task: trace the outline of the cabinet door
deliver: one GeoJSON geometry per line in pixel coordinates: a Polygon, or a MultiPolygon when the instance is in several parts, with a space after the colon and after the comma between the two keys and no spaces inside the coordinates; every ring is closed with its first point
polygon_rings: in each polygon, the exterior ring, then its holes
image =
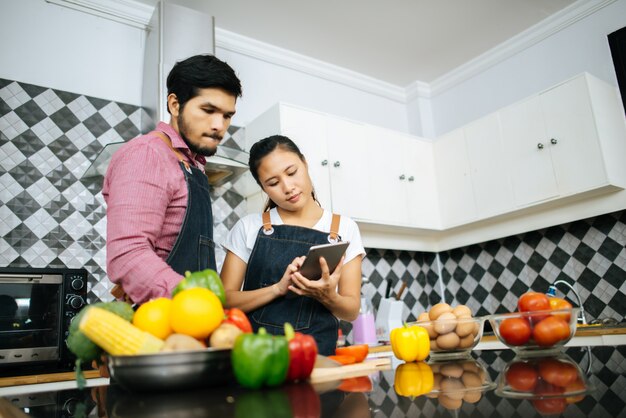
{"type": "Polygon", "coordinates": [[[434,144],[437,179],[437,187],[439,194],[439,203],[443,227],[450,227],[474,220],[476,216],[476,211],[468,157],[463,130],[457,129],[438,138],[434,144]]]}
{"type": "Polygon", "coordinates": [[[328,165],[327,134],[327,120],[324,114],[309,111],[286,105],[281,105],[281,129],[280,133],[290,138],[297,144],[307,161],[316,196],[324,208],[331,209],[331,198],[330,181],[328,165]]]}
{"type": "Polygon", "coordinates": [[[524,206],[559,195],[549,149],[546,143],[546,130],[543,120],[540,97],[535,96],[520,103],[513,105],[498,112],[500,118],[502,130],[502,140],[507,157],[506,162],[511,180],[516,206],[524,206]]]}
{"type": "Polygon", "coordinates": [[[359,219],[369,219],[369,204],[375,197],[369,179],[372,171],[371,156],[377,151],[372,146],[366,134],[365,126],[359,123],[328,116],[327,121],[327,137],[328,163],[330,175],[330,184],[332,207],[333,212],[359,219]]]}
{"type": "Polygon", "coordinates": [[[465,138],[471,172],[471,176],[478,217],[483,218],[503,213],[513,208],[513,193],[508,173],[508,169],[501,139],[500,121],[497,114],[492,114],[467,125],[464,129],[465,138]]]}
{"type": "Polygon", "coordinates": [[[439,205],[437,192],[435,166],[432,143],[425,140],[419,140],[413,137],[405,137],[401,148],[393,152],[402,153],[404,158],[403,167],[403,173],[406,177],[405,182],[406,190],[405,194],[406,198],[407,221],[410,226],[432,229],[440,226],[439,205]]]}
{"type": "Polygon", "coordinates": [[[587,85],[585,77],[581,76],[569,81],[541,94],[541,103],[547,130],[546,147],[550,149],[553,164],[559,191],[561,195],[568,195],[578,192],[588,190],[607,183],[607,177],[598,138],[587,85]]]}

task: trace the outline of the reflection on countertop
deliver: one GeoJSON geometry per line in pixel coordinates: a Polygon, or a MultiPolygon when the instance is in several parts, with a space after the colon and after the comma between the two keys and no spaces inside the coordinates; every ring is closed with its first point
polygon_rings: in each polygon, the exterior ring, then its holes
{"type": "Polygon", "coordinates": [[[561,416],[600,417],[625,417],[626,397],[626,345],[619,346],[568,347],[556,356],[545,358],[518,358],[512,350],[490,350],[474,351],[469,359],[436,362],[428,361],[420,370],[425,374],[420,383],[430,376],[432,386],[419,389],[412,386],[416,381],[409,378],[416,368],[401,367],[403,363],[394,361],[393,369],[380,371],[370,375],[316,385],[305,383],[285,385],[277,388],[254,391],[242,389],[234,384],[224,386],[168,393],[132,394],[114,385],[93,387],[83,391],[65,390],[5,397],[0,407],[12,408],[33,417],[68,416],[131,417],[190,417],[194,416],[245,417],[423,417],[527,417],[557,414],[561,416]]]}

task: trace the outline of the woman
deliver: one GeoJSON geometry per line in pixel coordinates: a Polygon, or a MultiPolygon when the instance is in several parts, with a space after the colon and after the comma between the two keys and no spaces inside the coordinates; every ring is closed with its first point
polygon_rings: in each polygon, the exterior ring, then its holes
{"type": "Polygon", "coordinates": [[[365,253],[357,225],[352,219],[325,211],[316,200],[306,161],[297,146],[287,137],[276,135],[264,139],[254,144],[250,152],[249,165],[252,175],[269,198],[264,214],[252,214],[241,219],[230,232],[224,245],[227,252],[221,275],[226,292],[227,305],[247,312],[255,330],[262,326],[271,334],[282,334],[285,321],[291,323],[297,331],[315,336],[320,354],[334,354],[338,331],[338,318],[351,321],[357,317],[360,308],[361,262],[365,253]],[[333,240],[349,241],[350,245],[338,267],[331,273],[325,260],[321,259],[322,278],[318,280],[311,280],[298,272],[310,246],[327,243],[333,240]]]}

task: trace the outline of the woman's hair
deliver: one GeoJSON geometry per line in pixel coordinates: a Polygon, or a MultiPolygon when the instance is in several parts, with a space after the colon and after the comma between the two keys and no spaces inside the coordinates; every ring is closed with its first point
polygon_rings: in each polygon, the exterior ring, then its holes
{"type": "Polygon", "coordinates": [[[175,94],[182,109],[186,102],[198,95],[200,89],[207,88],[219,88],[224,90],[236,98],[242,96],[242,90],[240,81],[232,68],[226,63],[212,55],[205,54],[203,55],[196,55],[176,63],[170,72],[166,80],[168,94],[175,94]]]}
{"type": "MultiPolygon", "coordinates": [[[[259,186],[263,187],[259,179],[258,172],[262,159],[278,148],[282,150],[296,154],[300,160],[306,163],[306,159],[296,144],[288,137],[280,135],[272,135],[257,142],[252,146],[249,155],[249,168],[253,177],[259,186]]],[[[267,211],[277,206],[277,204],[268,198],[268,201],[263,211],[267,211]]],[[[315,202],[321,206],[315,195],[314,189],[312,192],[312,196],[315,202]]]]}

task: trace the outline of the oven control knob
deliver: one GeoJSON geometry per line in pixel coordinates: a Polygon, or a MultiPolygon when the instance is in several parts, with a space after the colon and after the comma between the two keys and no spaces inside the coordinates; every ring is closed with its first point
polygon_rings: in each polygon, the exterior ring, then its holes
{"type": "Polygon", "coordinates": [[[69,306],[75,309],[79,309],[80,308],[84,305],[84,301],[82,297],[74,295],[69,298],[68,303],[69,306]]]}
{"type": "Polygon", "coordinates": [[[82,289],[84,285],[84,281],[81,279],[74,279],[73,281],[72,279],[71,285],[72,289],[77,290],[78,290],[82,289]]]}

